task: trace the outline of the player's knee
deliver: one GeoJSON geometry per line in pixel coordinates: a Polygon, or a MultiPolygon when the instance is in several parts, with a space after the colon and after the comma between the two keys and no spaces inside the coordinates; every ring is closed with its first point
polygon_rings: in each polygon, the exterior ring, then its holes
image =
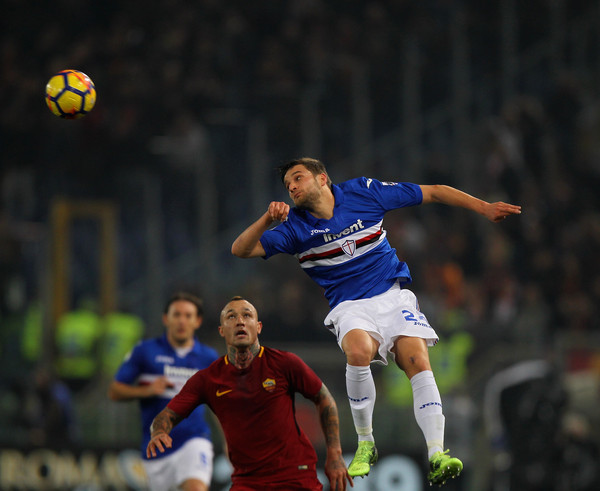
{"type": "Polygon", "coordinates": [[[347,362],[349,365],[358,366],[365,366],[369,365],[372,358],[371,349],[370,345],[367,343],[355,340],[356,341],[351,341],[344,344],[344,352],[346,356],[347,362]]]}
{"type": "Polygon", "coordinates": [[[367,366],[370,364],[371,360],[370,354],[368,352],[359,350],[354,350],[349,352],[345,352],[347,361],[348,364],[354,366],[367,366]]]}
{"type": "Polygon", "coordinates": [[[420,353],[410,355],[400,358],[396,355],[396,363],[406,374],[409,379],[416,374],[427,370],[431,370],[431,366],[428,357],[420,353]]]}
{"type": "Polygon", "coordinates": [[[344,351],[348,365],[359,366],[364,366],[368,365],[371,361],[371,354],[369,350],[367,345],[363,343],[347,343],[344,348],[344,351]]]}
{"type": "Polygon", "coordinates": [[[376,353],[378,348],[378,343],[366,332],[359,330],[353,330],[346,334],[342,341],[342,348],[346,356],[347,362],[349,365],[358,366],[365,366],[369,365],[376,353]]]}

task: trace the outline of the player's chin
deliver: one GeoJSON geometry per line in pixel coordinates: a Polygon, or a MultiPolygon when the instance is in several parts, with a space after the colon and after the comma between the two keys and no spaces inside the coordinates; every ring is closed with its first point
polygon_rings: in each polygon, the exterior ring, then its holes
{"type": "Polygon", "coordinates": [[[239,349],[243,349],[247,348],[251,345],[250,338],[247,336],[236,336],[233,342],[233,346],[239,349]]]}

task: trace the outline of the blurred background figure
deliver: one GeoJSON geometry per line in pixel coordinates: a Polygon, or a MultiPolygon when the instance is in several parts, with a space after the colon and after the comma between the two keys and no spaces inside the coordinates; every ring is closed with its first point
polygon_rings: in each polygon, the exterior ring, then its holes
{"type": "Polygon", "coordinates": [[[102,317],[102,335],[100,345],[100,368],[103,378],[109,377],[113,377],[126,356],[142,338],[145,331],[145,325],[140,317],[129,312],[121,311],[116,311],[108,313],[102,317]]]}
{"type": "Polygon", "coordinates": [[[23,421],[29,432],[29,437],[32,443],[37,446],[48,446],[52,447],[58,445],[64,447],[79,444],[81,436],[71,392],[68,386],[57,377],[51,367],[40,365],[32,374],[32,378],[24,383],[22,399],[23,409],[22,413],[23,421]]]}
{"type": "Polygon", "coordinates": [[[58,319],[55,336],[55,363],[57,376],[74,392],[79,392],[87,388],[90,383],[99,375],[100,364],[99,360],[100,341],[102,337],[102,325],[100,316],[97,312],[97,307],[94,302],[87,300],[78,308],[65,313],[58,319]]]}
{"type": "Polygon", "coordinates": [[[151,462],[145,452],[150,440],[150,426],[153,419],[181,389],[194,373],[209,366],[218,356],[215,350],[196,339],[197,330],[201,327],[204,314],[202,300],[192,293],[181,291],[172,294],[166,302],[162,317],[165,332],[162,336],[142,341],[127,353],[108,388],[108,395],[111,400],[124,402],[137,400],[141,411],[141,426],[142,434],[141,451],[150,489],[156,491],[179,489],[186,491],[208,491],[212,478],[214,452],[206,407],[201,405],[191,412],[188,419],[174,431],[175,444],[151,462]]]}

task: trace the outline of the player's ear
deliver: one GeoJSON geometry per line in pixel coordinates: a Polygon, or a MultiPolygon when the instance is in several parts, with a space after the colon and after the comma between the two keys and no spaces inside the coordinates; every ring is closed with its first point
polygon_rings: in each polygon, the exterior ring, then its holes
{"type": "Polygon", "coordinates": [[[223,328],[220,324],[218,327],[219,333],[221,337],[225,337],[224,333],[223,328]]]}
{"type": "Polygon", "coordinates": [[[262,327],[263,325],[261,321],[258,321],[257,324],[257,334],[260,334],[262,330],[262,327]]]}

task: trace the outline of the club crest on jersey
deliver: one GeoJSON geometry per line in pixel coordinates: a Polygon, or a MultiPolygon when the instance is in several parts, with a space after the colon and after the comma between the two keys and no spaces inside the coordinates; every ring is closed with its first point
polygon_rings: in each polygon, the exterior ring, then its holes
{"type": "Polygon", "coordinates": [[[349,239],[342,243],[341,247],[345,254],[352,257],[354,254],[356,250],[356,244],[354,240],[349,239]]]}
{"type": "Polygon", "coordinates": [[[268,378],[262,382],[262,384],[263,388],[268,392],[270,392],[274,390],[276,386],[276,383],[274,379],[268,378]]]}

